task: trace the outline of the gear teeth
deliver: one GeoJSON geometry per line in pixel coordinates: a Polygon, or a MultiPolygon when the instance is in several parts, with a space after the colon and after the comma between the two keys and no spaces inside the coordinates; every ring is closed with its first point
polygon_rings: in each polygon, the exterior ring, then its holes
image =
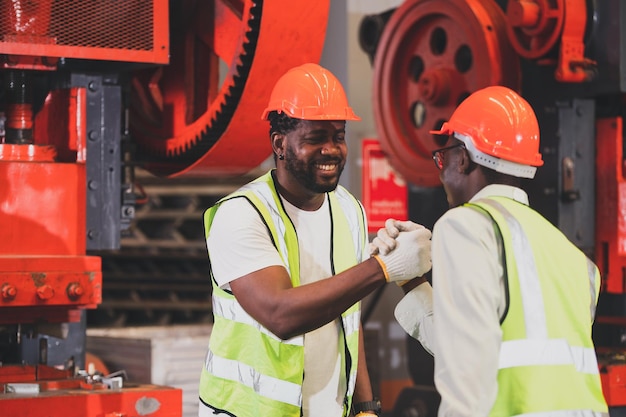
{"type": "Polygon", "coordinates": [[[195,134],[186,140],[182,144],[170,149],[166,146],[162,147],[148,147],[147,152],[154,156],[155,160],[150,162],[174,162],[178,165],[183,164],[192,164],[205,155],[220,138],[228,126],[237,107],[251,68],[259,36],[263,5],[263,0],[257,0],[250,8],[249,17],[247,22],[248,26],[242,45],[242,49],[230,77],[233,83],[227,87],[227,92],[223,93],[219,107],[212,116],[208,125],[204,127],[199,135],[195,134]]]}

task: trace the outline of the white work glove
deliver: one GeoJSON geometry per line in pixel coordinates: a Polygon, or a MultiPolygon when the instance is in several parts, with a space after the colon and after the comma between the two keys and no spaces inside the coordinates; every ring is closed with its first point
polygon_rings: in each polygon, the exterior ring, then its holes
{"type": "Polygon", "coordinates": [[[395,248],[396,244],[395,240],[401,231],[407,231],[423,229],[427,229],[423,226],[411,221],[401,221],[390,218],[385,221],[385,228],[381,228],[377,233],[377,237],[375,237],[369,245],[370,256],[377,254],[386,254],[395,248]]]}
{"type": "Polygon", "coordinates": [[[389,228],[380,229],[372,244],[377,248],[378,253],[373,255],[380,263],[388,282],[396,282],[401,285],[416,277],[421,276],[430,270],[432,265],[431,256],[431,232],[423,226],[410,222],[401,222],[390,219],[385,223],[389,228]]]}

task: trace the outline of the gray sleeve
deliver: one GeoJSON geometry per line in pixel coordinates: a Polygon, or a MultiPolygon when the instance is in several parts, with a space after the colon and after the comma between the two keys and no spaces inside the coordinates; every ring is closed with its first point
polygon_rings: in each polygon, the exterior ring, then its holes
{"type": "Polygon", "coordinates": [[[502,303],[502,267],[497,240],[491,219],[475,210],[463,206],[448,211],[435,225],[433,235],[433,291],[435,382],[442,396],[439,412],[439,417],[450,416],[460,417],[464,416],[489,415],[497,394],[498,361],[502,336],[500,324],[500,311],[502,303]]]}
{"type": "Polygon", "coordinates": [[[434,342],[433,335],[433,319],[432,296],[432,287],[427,281],[413,289],[404,296],[397,305],[394,312],[396,320],[405,331],[412,337],[418,340],[427,351],[432,355],[434,342]]]}

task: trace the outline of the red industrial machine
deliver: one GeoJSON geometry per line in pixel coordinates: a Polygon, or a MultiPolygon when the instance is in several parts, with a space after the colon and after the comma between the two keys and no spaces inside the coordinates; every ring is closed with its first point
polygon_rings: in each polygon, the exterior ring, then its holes
{"type": "Polygon", "coordinates": [[[135,385],[96,372],[85,364],[85,310],[97,308],[102,301],[103,273],[99,253],[120,248],[120,234],[133,218],[135,201],[134,170],[137,166],[162,177],[193,176],[212,178],[244,174],[261,163],[271,153],[266,127],[259,117],[275,80],[293,65],[320,60],[330,2],[257,1],[129,0],[0,0],[0,230],[0,408],[2,415],[37,416],[181,416],[181,389],[148,385],[135,385]]]}
{"type": "MultiPolygon", "coordinates": [[[[442,146],[428,131],[439,127],[451,114],[457,104],[475,90],[493,84],[505,85],[518,91],[535,107],[541,130],[541,150],[545,163],[533,181],[526,184],[532,204],[598,263],[603,277],[603,287],[594,328],[594,337],[599,355],[604,392],[612,414],[621,415],[626,408],[626,201],[623,119],[626,87],[626,51],[623,34],[626,23],[626,3],[619,0],[406,0],[397,8],[363,18],[359,35],[361,47],[369,56],[374,69],[373,98],[376,123],[381,145],[392,165],[412,186],[409,190],[409,216],[431,226],[447,207],[431,157],[431,150],[442,146]]],[[[433,391],[432,374],[432,358],[414,341],[409,338],[410,365],[415,387],[400,393],[393,415],[435,415],[439,397],[433,391]]]]}

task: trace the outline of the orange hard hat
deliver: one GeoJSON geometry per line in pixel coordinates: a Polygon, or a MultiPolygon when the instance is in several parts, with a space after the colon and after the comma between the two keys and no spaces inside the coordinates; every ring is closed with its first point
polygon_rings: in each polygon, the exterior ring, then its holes
{"type": "MultiPolygon", "coordinates": [[[[473,93],[462,102],[453,113],[448,122],[443,123],[441,129],[429,133],[444,135],[454,134],[462,140],[469,138],[469,151],[473,149],[478,157],[475,162],[489,167],[499,164],[498,160],[511,162],[510,166],[520,165],[514,171],[530,166],[534,167],[543,166],[543,161],[539,149],[539,128],[535,113],[529,103],[513,90],[502,86],[489,86],[473,93]],[[484,157],[486,155],[496,158],[484,157]]],[[[536,168],[531,168],[532,176],[526,175],[518,175],[514,172],[507,172],[513,175],[533,178],[536,168]]]]}
{"type": "Polygon", "coordinates": [[[307,63],[291,69],[278,80],[272,91],[268,105],[262,115],[262,119],[267,119],[268,114],[272,111],[284,112],[289,116],[294,118],[308,120],[361,120],[350,107],[344,90],[338,79],[328,70],[315,63],[307,63]]]}

